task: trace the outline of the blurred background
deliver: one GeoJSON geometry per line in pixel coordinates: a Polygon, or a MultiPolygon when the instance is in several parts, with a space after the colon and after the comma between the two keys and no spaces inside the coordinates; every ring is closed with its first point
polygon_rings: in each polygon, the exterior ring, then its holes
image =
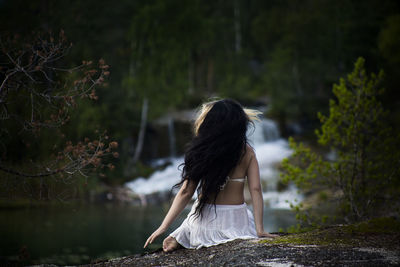
{"type": "MultiPolygon", "coordinates": [[[[287,142],[289,135],[314,145],[314,130],[320,124],[316,113],[328,114],[333,85],[351,71],[357,58],[365,57],[367,72],[385,71],[384,92],[380,100],[388,111],[387,124],[398,130],[400,123],[400,102],[397,94],[400,83],[400,2],[393,0],[368,0],[364,1],[334,0],[312,1],[234,0],[230,1],[184,0],[52,1],[0,0],[0,37],[2,51],[0,58],[1,104],[0,135],[0,262],[73,264],[88,263],[95,260],[143,252],[142,247],[147,237],[160,223],[174,193],[170,188],[180,180],[179,166],[187,143],[191,137],[191,125],[197,106],[213,97],[231,97],[248,107],[259,109],[265,116],[247,133],[260,162],[265,204],[265,227],[267,231],[284,230],[297,223],[289,203],[304,200],[305,195],[292,184],[283,184],[279,178],[280,161],[292,154],[287,142]]],[[[184,213],[174,227],[184,218],[184,213]]]]}

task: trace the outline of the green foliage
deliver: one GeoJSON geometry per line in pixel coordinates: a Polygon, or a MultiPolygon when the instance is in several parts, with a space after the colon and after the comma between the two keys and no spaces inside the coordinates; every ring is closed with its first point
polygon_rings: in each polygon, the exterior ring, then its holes
{"type": "MultiPolygon", "coordinates": [[[[324,103],[331,97],[331,83],[350,69],[356,56],[362,55],[377,68],[384,66],[387,74],[387,96],[384,101],[385,106],[393,106],[392,125],[400,124],[399,105],[395,95],[399,86],[400,70],[398,66],[398,26],[399,2],[395,0],[380,1],[376,0],[356,1],[335,0],[319,1],[264,1],[158,0],[120,0],[117,4],[107,0],[66,1],[50,1],[7,0],[0,3],[0,29],[2,37],[6,32],[28,37],[32,32],[58,32],[62,28],[73,45],[66,60],[67,66],[77,66],[82,59],[93,60],[103,58],[110,66],[111,75],[105,86],[97,90],[98,104],[79,101],[76,114],[71,114],[71,122],[63,132],[69,140],[78,140],[86,137],[93,138],[89,133],[99,125],[120,143],[129,139],[134,147],[139,129],[142,102],[145,97],[149,98],[149,122],[170,111],[192,108],[210,96],[232,97],[246,104],[268,100],[272,117],[278,118],[284,135],[287,121],[301,122],[306,130],[319,121],[313,118],[316,111],[328,112],[324,103]]],[[[124,174],[124,168],[120,163],[110,179],[131,178],[124,174]]],[[[17,141],[6,144],[14,151],[21,151],[22,144],[17,141]]],[[[128,162],[128,150],[124,151],[120,148],[121,162],[128,162]]],[[[41,143],[38,148],[45,158],[51,157],[41,143]]]]}
{"type": "Polygon", "coordinates": [[[383,56],[386,60],[393,64],[400,64],[400,52],[398,48],[400,45],[400,14],[396,14],[387,18],[386,23],[386,27],[383,28],[379,35],[378,45],[379,49],[383,56]]]}
{"type": "MultiPolygon", "coordinates": [[[[336,155],[333,160],[326,159],[301,143],[296,143],[291,137],[290,145],[294,152],[291,158],[283,160],[284,177],[285,181],[293,181],[301,188],[308,190],[319,190],[323,188],[329,188],[334,194],[330,197],[325,195],[319,199],[325,201],[340,200],[337,204],[340,214],[347,220],[355,221],[372,217],[383,207],[390,210],[391,206],[387,203],[397,203],[399,190],[399,164],[400,154],[398,148],[400,135],[394,132],[386,123],[385,119],[387,115],[378,99],[384,91],[380,86],[383,76],[382,70],[378,75],[372,74],[368,76],[364,67],[364,58],[359,58],[355,64],[353,72],[348,75],[346,79],[340,79],[340,84],[332,86],[336,100],[330,100],[329,107],[329,116],[325,116],[319,113],[318,116],[322,124],[320,129],[316,133],[320,145],[330,148],[336,155]]],[[[308,213],[300,213],[298,218],[309,223],[316,220],[308,213]]],[[[330,217],[322,216],[317,216],[319,223],[327,223],[330,217]]]]}

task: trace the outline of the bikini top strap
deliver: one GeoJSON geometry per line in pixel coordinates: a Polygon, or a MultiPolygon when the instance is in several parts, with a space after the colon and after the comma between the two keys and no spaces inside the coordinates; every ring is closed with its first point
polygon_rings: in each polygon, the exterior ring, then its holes
{"type": "Polygon", "coordinates": [[[241,178],[233,178],[233,179],[228,176],[227,177],[227,178],[224,184],[220,186],[220,190],[223,190],[228,182],[230,181],[235,182],[240,182],[244,183],[245,182],[245,178],[247,177],[241,178]]]}
{"type": "Polygon", "coordinates": [[[247,177],[241,178],[230,178],[229,175],[227,181],[240,182],[245,182],[245,178],[247,177]]]}

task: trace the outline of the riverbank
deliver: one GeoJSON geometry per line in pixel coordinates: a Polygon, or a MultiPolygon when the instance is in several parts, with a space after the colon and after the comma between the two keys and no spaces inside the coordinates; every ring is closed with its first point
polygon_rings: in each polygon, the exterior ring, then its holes
{"type": "Polygon", "coordinates": [[[217,246],[195,250],[180,249],[168,254],[163,252],[159,249],[153,252],[140,255],[135,255],[83,265],[84,267],[143,266],[198,266],[211,265],[220,266],[224,265],[235,266],[356,266],[398,266],[400,262],[400,220],[389,218],[372,220],[368,222],[352,225],[340,225],[312,230],[304,233],[290,234],[285,234],[274,240],[263,239],[245,240],[238,240],[217,246]]]}

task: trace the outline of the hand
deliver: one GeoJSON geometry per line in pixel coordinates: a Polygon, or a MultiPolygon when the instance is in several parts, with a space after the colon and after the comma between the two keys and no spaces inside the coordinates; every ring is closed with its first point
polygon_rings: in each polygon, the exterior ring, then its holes
{"type": "Polygon", "coordinates": [[[263,238],[263,237],[270,238],[276,238],[280,236],[275,234],[270,234],[270,233],[263,231],[259,231],[261,232],[257,232],[258,237],[263,238]]]}
{"type": "Polygon", "coordinates": [[[148,244],[152,244],[152,243],[158,236],[162,235],[165,231],[165,229],[160,227],[155,231],[153,232],[147,240],[146,243],[145,243],[143,248],[145,248],[148,244]]]}

